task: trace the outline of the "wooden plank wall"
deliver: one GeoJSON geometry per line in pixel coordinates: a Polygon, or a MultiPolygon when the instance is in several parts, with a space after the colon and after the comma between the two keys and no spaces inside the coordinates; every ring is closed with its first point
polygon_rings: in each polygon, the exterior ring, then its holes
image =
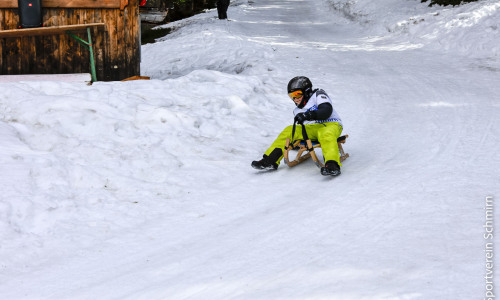
{"type": "MultiPolygon", "coordinates": [[[[55,26],[94,23],[105,23],[105,31],[92,29],[93,48],[96,61],[97,80],[119,80],[140,74],[140,32],[138,0],[128,0],[128,5],[122,8],[62,8],[58,7],[48,8],[43,8],[43,20],[44,26],[55,26]]],[[[90,73],[90,60],[88,50],[67,34],[59,34],[57,35],[20,37],[10,38],[0,38],[0,75],[19,74],[47,74],[90,73]]],[[[18,8],[4,8],[5,4],[0,6],[0,30],[16,29],[19,21],[18,8]]],[[[74,33],[83,39],[88,41],[87,32],[74,33]]],[[[117,1],[123,5],[124,0],[117,1]]],[[[94,0],[86,0],[94,3],[94,0]]]]}

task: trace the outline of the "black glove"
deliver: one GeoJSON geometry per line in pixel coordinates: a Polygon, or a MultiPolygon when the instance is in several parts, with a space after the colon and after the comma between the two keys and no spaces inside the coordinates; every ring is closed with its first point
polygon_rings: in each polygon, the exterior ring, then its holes
{"type": "Polygon", "coordinates": [[[307,111],[304,113],[299,113],[295,116],[294,121],[298,123],[299,124],[303,124],[304,122],[305,121],[312,120],[314,119],[313,114],[311,111],[307,111]]]}

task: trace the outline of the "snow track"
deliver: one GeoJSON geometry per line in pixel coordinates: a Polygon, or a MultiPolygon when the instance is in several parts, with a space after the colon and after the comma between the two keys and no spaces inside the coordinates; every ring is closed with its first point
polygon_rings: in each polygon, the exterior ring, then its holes
{"type": "Polygon", "coordinates": [[[142,75],[151,76],[151,81],[96,83],[91,86],[57,82],[0,83],[0,124],[2,167],[0,207],[0,299],[17,299],[214,299],[342,299],[439,299],[448,300],[481,298],[484,290],[484,197],[498,196],[500,159],[495,150],[499,148],[498,59],[498,30],[493,23],[500,7],[492,0],[451,8],[429,8],[417,1],[359,1],[237,0],[228,10],[230,21],[217,21],[215,10],[168,25],[176,30],[156,43],[143,46],[142,75]],[[343,120],[348,140],[344,148],[352,156],[344,163],[341,177],[323,177],[311,161],[290,169],[282,164],[276,172],[257,172],[250,167],[250,161],[258,159],[284,127],[291,124],[293,105],[285,93],[287,81],[298,74],[310,77],[315,87],[326,89],[343,120]]]}

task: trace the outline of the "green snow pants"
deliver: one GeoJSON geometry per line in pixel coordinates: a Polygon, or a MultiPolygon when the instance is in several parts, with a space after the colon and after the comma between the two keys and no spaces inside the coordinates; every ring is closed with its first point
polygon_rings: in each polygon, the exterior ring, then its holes
{"type": "MultiPolygon", "coordinates": [[[[318,123],[305,125],[307,134],[310,140],[316,140],[320,143],[324,157],[325,162],[331,160],[336,161],[341,167],[340,156],[337,142],[337,138],[342,134],[342,126],[336,122],[329,122],[327,123],[318,123]]],[[[281,149],[283,153],[287,138],[291,138],[293,126],[291,125],[284,129],[266,152],[264,153],[269,156],[272,151],[277,148],[281,149]]],[[[301,125],[297,125],[294,136],[291,140],[299,140],[303,138],[301,125]]],[[[283,154],[276,162],[278,165],[283,157],[283,154]]]]}

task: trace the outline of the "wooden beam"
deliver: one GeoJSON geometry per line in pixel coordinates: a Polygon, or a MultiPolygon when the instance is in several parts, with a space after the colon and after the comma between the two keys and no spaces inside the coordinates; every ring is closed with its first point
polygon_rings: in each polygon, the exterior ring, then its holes
{"type": "Polygon", "coordinates": [[[105,25],[104,23],[91,23],[89,24],[68,25],[60,26],[43,27],[35,28],[28,28],[22,29],[6,30],[0,31],[0,38],[8,38],[17,37],[34,36],[49,35],[62,34],[69,30],[72,31],[79,31],[84,30],[89,27],[96,27],[100,29],[103,29],[105,25]]]}
{"type": "Polygon", "coordinates": [[[42,0],[42,7],[46,7],[51,8],[51,7],[62,8],[120,8],[122,4],[121,5],[121,0],[42,0]]]}
{"type": "Polygon", "coordinates": [[[2,0],[4,1],[0,1],[0,8],[18,8],[18,0],[2,0]]]}
{"type": "MultiPolygon", "coordinates": [[[[128,0],[42,0],[42,7],[51,8],[119,8],[123,10],[128,4],[128,0]]],[[[0,8],[18,8],[18,0],[0,0],[0,8]]]]}
{"type": "Polygon", "coordinates": [[[122,81],[126,81],[143,80],[150,80],[150,77],[145,76],[141,76],[137,75],[135,76],[130,77],[128,78],[120,80],[122,81]]]}

